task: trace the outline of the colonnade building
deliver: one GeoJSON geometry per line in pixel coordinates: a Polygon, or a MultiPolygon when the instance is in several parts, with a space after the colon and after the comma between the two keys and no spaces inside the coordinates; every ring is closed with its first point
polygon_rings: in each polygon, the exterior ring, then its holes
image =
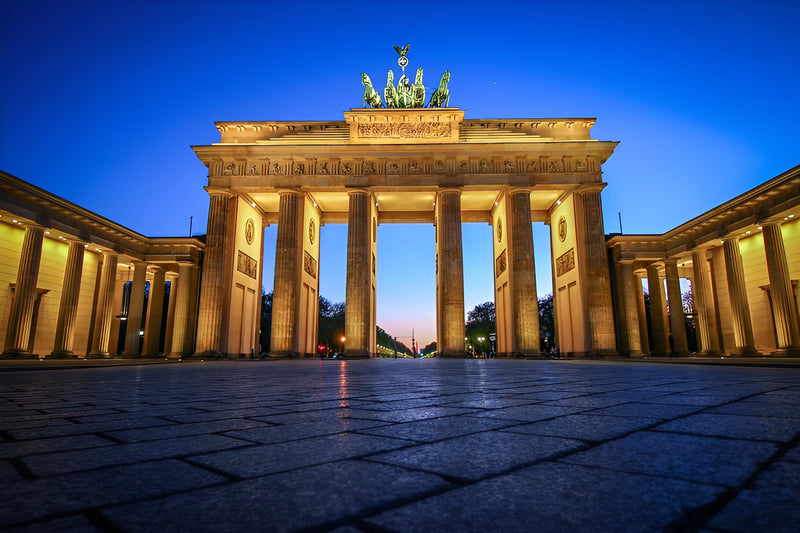
{"type": "Polygon", "coordinates": [[[221,142],[192,148],[208,169],[209,217],[205,238],[148,238],[0,171],[0,340],[4,357],[258,356],[264,245],[276,247],[270,352],[269,357],[313,356],[317,342],[321,225],[348,225],[345,318],[345,354],[351,358],[376,355],[378,225],[397,223],[434,224],[436,244],[430,267],[436,272],[437,343],[440,357],[464,357],[464,284],[487,280],[464,280],[461,223],[491,224],[498,356],[538,356],[540,342],[534,254],[550,254],[557,343],[562,353],[575,356],[689,354],[685,325],[688,317],[698,332],[697,350],[705,354],[796,354],[799,346],[797,284],[800,267],[800,166],[662,235],[604,235],[602,207],[603,165],[618,143],[590,138],[594,118],[542,119],[466,119],[458,108],[420,108],[412,109],[353,109],[340,121],[259,121],[217,122],[221,142]],[[533,251],[532,223],[550,225],[550,248],[533,251]],[[693,305],[684,309],[679,280],[690,279],[693,305]],[[264,226],[277,224],[276,243],[264,243],[264,226]],[[649,311],[642,287],[647,278],[649,311]]]}

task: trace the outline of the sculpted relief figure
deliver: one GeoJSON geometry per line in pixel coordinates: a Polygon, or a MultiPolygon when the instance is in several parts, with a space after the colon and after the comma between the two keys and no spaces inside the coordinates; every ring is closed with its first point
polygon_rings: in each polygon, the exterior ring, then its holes
{"type": "Polygon", "coordinates": [[[413,107],[418,108],[424,107],[425,92],[425,88],[422,81],[423,77],[423,71],[422,67],[418,67],[413,88],[413,104],[412,102],[413,107]]]}
{"type": "Polygon", "coordinates": [[[450,79],[450,73],[447,69],[441,78],[439,86],[432,95],[429,103],[429,107],[449,107],[449,91],[447,85],[450,79]]]}
{"type": "Polygon", "coordinates": [[[393,70],[388,70],[387,84],[384,93],[385,100],[387,108],[397,108],[397,97],[394,86],[393,77],[393,70]]]}

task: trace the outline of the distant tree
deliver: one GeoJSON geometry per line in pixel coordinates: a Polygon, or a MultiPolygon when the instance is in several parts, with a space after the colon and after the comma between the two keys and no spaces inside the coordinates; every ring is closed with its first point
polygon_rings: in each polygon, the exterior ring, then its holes
{"type": "Polygon", "coordinates": [[[553,304],[553,297],[551,293],[538,300],[539,321],[540,339],[540,349],[543,351],[552,347],[555,336],[554,311],[553,304]]]}
{"type": "Polygon", "coordinates": [[[271,325],[273,292],[266,293],[262,287],[261,318],[259,337],[260,349],[260,353],[269,353],[270,348],[271,325]]]}
{"type": "Polygon", "coordinates": [[[428,355],[437,352],[438,348],[436,342],[434,341],[424,347],[421,351],[420,355],[428,355]]]}
{"type": "Polygon", "coordinates": [[[318,343],[325,344],[331,351],[339,351],[341,344],[340,338],[344,335],[345,321],[345,307],[344,303],[333,303],[320,295],[319,302],[318,343]]]}
{"type": "Polygon", "coordinates": [[[465,325],[466,349],[471,353],[480,354],[490,351],[491,345],[489,338],[490,334],[496,332],[495,319],[495,307],[493,302],[485,302],[476,306],[467,315],[467,321],[465,325]],[[471,350],[469,346],[473,347],[471,350]]]}
{"type": "MultiPolygon", "coordinates": [[[[383,330],[380,326],[376,326],[377,334],[377,344],[393,350],[395,346],[395,339],[390,334],[383,330]]],[[[412,355],[412,350],[403,343],[398,341],[396,343],[397,354],[412,355]]]]}

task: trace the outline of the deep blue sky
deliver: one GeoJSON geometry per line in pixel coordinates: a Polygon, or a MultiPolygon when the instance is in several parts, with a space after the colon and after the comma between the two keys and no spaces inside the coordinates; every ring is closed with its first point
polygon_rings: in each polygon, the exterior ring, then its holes
{"type": "MultiPolygon", "coordinates": [[[[625,233],[661,233],[800,163],[800,1],[613,2],[371,2],[113,1],[100,2],[27,0],[2,2],[0,10],[0,168],[146,235],[185,235],[192,215],[196,234],[204,232],[207,214],[206,170],[188,147],[218,141],[214,120],[342,120],[342,111],[361,105],[361,71],[381,80],[397,60],[391,45],[411,43],[410,67],[424,66],[427,86],[434,85],[446,67],[452,72],[450,104],[464,109],[468,118],[594,116],[593,137],[622,142],[604,168],[608,186],[603,195],[606,231],[619,231],[617,213],[621,211],[625,233]]],[[[383,225],[379,231],[379,325],[403,338],[415,326],[423,344],[433,339],[433,227],[383,225]]],[[[466,309],[492,298],[491,230],[487,225],[464,224],[466,309]]],[[[322,228],[321,293],[334,301],[344,301],[345,226],[322,228]]],[[[546,227],[535,223],[539,293],[550,293],[549,250],[546,227]]],[[[267,228],[265,265],[271,268],[275,227],[267,228]]],[[[271,290],[270,269],[264,283],[271,290]]]]}

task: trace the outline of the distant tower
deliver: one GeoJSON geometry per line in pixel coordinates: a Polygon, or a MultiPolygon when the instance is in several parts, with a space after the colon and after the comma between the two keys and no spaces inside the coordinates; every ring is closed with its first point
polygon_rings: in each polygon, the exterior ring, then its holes
{"type": "Polygon", "coordinates": [[[411,346],[413,356],[416,357],[418,353],[416,343],[414,331],[414,329],[412,329],[412,348],[411,346]]]}

